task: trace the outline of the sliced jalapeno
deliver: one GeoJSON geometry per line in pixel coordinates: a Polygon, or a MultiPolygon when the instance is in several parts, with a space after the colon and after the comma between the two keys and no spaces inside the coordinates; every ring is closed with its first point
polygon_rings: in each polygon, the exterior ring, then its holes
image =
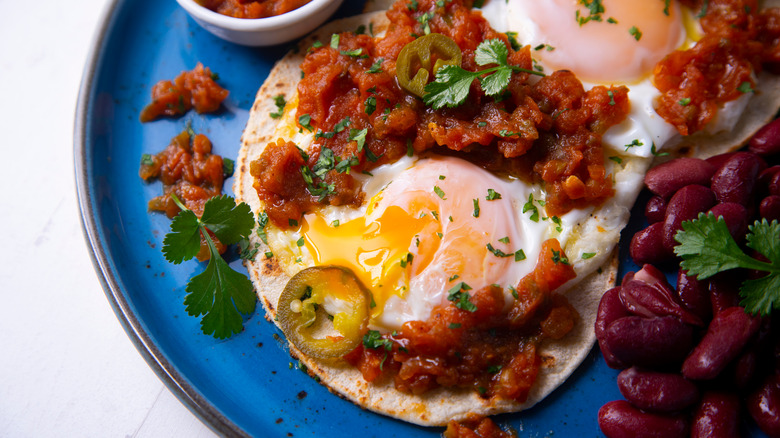
{"type": "Polygon", "coordinates": [[[292,277],[281,294],[277,308],[277,321],[286,336],[297,348],[310,357],[325,359],[341,357],[358,346],[367,327],[370,309],[370,293],[349,269],[336,266],[320,266],[304,269],[292,277]],[[324,320],[332,318],[332,329],[324,320]]]}
{"type": "Polygon", "coordinates": [[[460,66],[462,53],[457,44],[447,36],[436,33],[431,33],[418,38],[404,46],[400,52],[396,64],[396,74],[400,86],[407,91],[420,97],[425,94],[424,88],[440,68],[446,65],[453,65],[460,66]]]}

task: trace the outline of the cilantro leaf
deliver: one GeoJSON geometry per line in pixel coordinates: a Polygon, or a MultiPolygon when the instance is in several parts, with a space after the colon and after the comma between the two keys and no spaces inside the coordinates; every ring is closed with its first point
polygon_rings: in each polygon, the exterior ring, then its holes
{"type": "Polygon", "coordinates": [[[173,219],[170,226],[171,232],[166,235],[163,241],[163,246],[162,250],[165,257],[168,261],[175,264],[179,264],[196,256],[200,247],[200,233],[197,216],[190,210],[183,210],[173,219]]]}
{"type": "Polygon", "coordinates": [[[749,227],[747,238],[747,246],[757,251],[769,259],[770,263],[763,262],[745,254],[730,234],[724,220],[711,214],[700,213],[696,220],[682,222],[682,228],[674,237],[679,243],[674,250],[677,255],[683,258],[681,267],[688,271],[688,275],[696,276],[700,279],[706,279],[718,273],[732,269],[742,268],[769,272],[766,276],[745,281],[740,289],[741,303],[749,313],[768,314],[774,308],[780,308],[780,226],[776,220],[770,224],[765,220],[757,221],[749,227]]]}
{"type": "Polygon", "coordinates": [[[494,73],[480,80],[482,88],[486,95],[494,96],[501,93],[506,88],[509,83],[511,78],[512,70],[508,69],[500,69],[494,73]]]}
{"type": "Polygon", "coordinates": [[[205,271],[192,278],[185,289],[188,294],[184,301],[188,315],[197,316],[204,315],[201,321],[201,328],[204,334],[211,335],[219,339],[223,339],[241,331],[243,324],[242,314],[249,314],[255,311],[256,299],[251,281],[244,275],[233,270],[216,252],[216,248],[208,237],[210,250],[215,256],[211,256],[205,271]]]}
{"type": "Polygon", "coordinates": [[[479,65],[497,64],[501,66],[506,66],[507,64],[508,50],[505,44],[499,39],[490,39],[479,44],[475,52],[475,62],[479,65]]]}
{"type": "Polygon", "coordinates": [[[209,250],[209,259],[206,269],[201,273],[190,279],[185,289],[187,293],[184,302],[188,314],[192,316],[202,316],[201,325],[202,333],[223,339],[241,331],[243,323],[242,314],[249,314],[255,311],[256,298],[251,281],[244,275],[233,270],[221,256],[210,233],[214,234],[222,243],[227,244],[238,242],[250,234],[254,224],[254,218],[248,205],[244,203],[236,204],[233,198],[226,196],[215,197],[208,200],[204,206],[203,216],[199,218],[178,199],[175,194],[171,194],[172,199],[182,210],[171,222],[171,232],[165,236],[162,250],[166,259],[177,264],[196,256],[199,250],[201,235],[205,241],[209,250]]]}
{"type": "Polygon", "coordinates": [[[227,195],[219,197],[214,197],[208,200],[204,206],[204,211],[200,220],[223,244],[228,245],[236,243],[250,234],[254,224],[254,218],[251,212],[249,205],[243,202],[236,205],[235,200],[227,195]]]}
{"type": "Polygon", "coordinates": [[[478,73],[470,72],[458,66],[451,65],[447,65],[437,70],[434,81],[425,86],[426,93],[423,97],[424,104],[431,105],[435,110],[445,106],[450,107],[455,107],[463,103],[468,95],[470,86],[474,79],[478,77],[478,73]]]}

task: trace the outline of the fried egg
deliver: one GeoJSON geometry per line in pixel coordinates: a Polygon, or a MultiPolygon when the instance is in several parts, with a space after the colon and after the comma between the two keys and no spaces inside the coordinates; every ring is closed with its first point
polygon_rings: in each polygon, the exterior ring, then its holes
{"type": "MultiPolygon", "coordinates": [[[[520,45],[530,45],[537,68],[547,72],[563,69],[573,71],[588,90],[597,85],[626,85],[629,89],[630,113],[624,122],[609,129],[603,137],[603,144],[612,156],[653,157],[653,148],[658,151],[680,139],[677,131],[655,112],[655,102],[661,94],[652,83],[653,67],[673,50],[690,48],[703,35],[695,16],[699,12],[680,6],[677,1],[653,0],[644,1],[620,0],[585,1],[581,0],[487,0],[481,12],[495,30],[514,34],[520,45]]],[[[715,118],[705,127],[705,132],[712,134],[731,129],[736,125],[750,98],[750,93],[721,106],[715,118]]]]}
{"type": "MultiPolygon", "coordinates": [[[[548,217],[544,211],[545,193],[541,185],[499,177],[463,159],[447,156],[421,156],[413,155],[371,170],[370,175],[355,174],[366,199],[359,208],[327,205],[306,214],[295,229],[282,230],[270,225],[266,229],[269,246],[282,269],[290,276],[309,266],[336,265],[349,267],[370,291],[374,302],[369,327],[386,332],[400,329],[405,322],[428,319],[434,307],[448,304],[448,291],[462,281],[474,290],[496,284],[503,289],[507,306],[513,303],[512,288],[536,266],[542,241],[557,238],[580,278],[594,271],[608,259],[628,216],[630,206],[641,184],[644,167],[630,161],[615,177],[616,195],[599,208],[576,209],[560,217],[548,217]]],[[[276,128],[275,137],[291,140],[305,151],[311,151],[314,135],[295,126],[297,98],[292,98],[276,128]]],[[[327,313],[336,314],[340,307],[337,299],[325,304],[327,313]]]]}
{"type": "MultiPolygon", "coordinates": [[[[361,207],[329,206],[307,213],[297,228],[290,230],[268,229],[269,247],[288,276],[310,266],[332,264],[349,267],[371,292],[374,302],[369,327],[386,332],[399,329],[405,322],[428,319],[434,307],[448,304],[448,291],[460,281],[475,290],[495,284],[504,289],[507,306],[512,302],[511,288],[535,268],[542,241],[557,238],[578,275],[561,289],[567,290],[608,261],[619,238],[653,156],[653,147],[660,150],[679,134],[654,111],[654,101],[660,94],[651,81],[653,66],[672,50],[689,47],[701,36],[691,12],[670,1],[652,0],[645,2],[604,0],[599,22],[592,16],[591,10],[578,0],[489,0],[481,11],[496,30],[515,33],[519,44],[531,46],[537,68],[547,72],[566,68],[582,78],[586,90],[598,85],[627,85],[632,109],[624,122],[609,129],[603,137],[606,170],[613,175],[615,195],[600,206],[575,209],[561,217],[547,217],[544,209],[545,193],[542,187],[515,179],[500,178],[471,163],[455,157],[412,156],[372,170],[370,175],[355,175],[366,197],[361,207]]],[[[314,134],[297,129],[296,98],[290,100],[274,135],[293,142],[307,152],[313,144],[314,134]]],[[[708,130],[726,129],[735,124],[749,96],[723,106],[708,130]]],[[[331,314],[339,308],[337,300],[327,305],[331,314]]]]}

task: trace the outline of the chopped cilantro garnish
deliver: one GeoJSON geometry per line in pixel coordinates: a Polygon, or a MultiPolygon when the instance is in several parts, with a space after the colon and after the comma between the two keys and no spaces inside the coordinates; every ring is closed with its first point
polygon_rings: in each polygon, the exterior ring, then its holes
{"type": "Polygon", "coordinates": [[[569,259],[564,256],[560,255],[562,251],[558,251],[552,250],[553,255],[552,256],[552,260],[555,264],[559,264],[560,263],[566,265],[570,264],[569,263],[569,259]]]}
{"type": "Polygon", "coordinates": [[[267,214],[264,210],[258,214],[257,223],[258,224],[257,233],[258,235],[265,244],[268,244],[267,234],[265,230],[269,219],[267,214]]]}
{"type": "Polygon", "coordinates": [[[254,219],[249,205],[242,202],[236,205],[235,200],[227,195],[211,198],[205,204],[201,219],[180,202],[176,195],[171,193],[172,200],[183,210],[171,221],[171,230],[164,238],[162,251],[167,261],[177,264],[195,257],[199,251],[201,238],[205,239],[209,252],[209,261],[204,271],[190,279],[185,289],[187,293],[184,300],[188,314],[196,317],[202,315],[201,328],[204,334],[223,339],[241,331],[243,326],[242,314],[251,314],[255,310],[256,298],[251,281],[244,275],[233,270],[220,255],[212,238],[212,233],[223,244],[230,245],[248,237],[254,224],[254,219]]]}
{"type": "Polygon", "coordinates": [[[152,165],[154,164],[154,160],[152,155],[150,154],[142,154],[141,161],[141,165],[152,165]]]}
{"type": "Polygon", "coordinates": [[[472,214],[475,218],[479,217],[480,213],[479,199],[478,198],[474,198],[476,199],[473,199],[473,214],[472,214]]]}
{"type": "Polygon", "coordinates": [[[443,190],[437,185],[435,185],[433,190],[438,197],[443,200],[446,200],[445,194],[443,190]]]}
{"type": "Polygon", "coordinates": [[[754,91],[750,82],[746,81],[743,81],[738,88],[738,92],[739,91],[744,94],[753,92],[754,91]]]}
{"type": "Polygon", "coordinates": [[[488,194],[485,199],[489,201],[501,199],[502,198],[500,193],[496,192],[494,189],[490,188],[488,190],[488,194]]]}
{"type": "Polygon", "coordinates": [[[298,123],[312,133],[313,129],[313,128],[310,123],[311,123],[311,118],[310,114],[304,114],[298,117],[298,123]]]}
{"type": "Polygon", "coordinates": [[[277,118],[281,117],[286,104],[285,97],[283,94],[279,94],[273,98],[275,104],[277,108],[277,111],[269,114],[272,118],[277,118]]]}
{"type": "Polygon", "coordinates": [[[225,177],[229,177],[233,175],[234,171],[234,160],[227,158],[223,158],[223,174],[225,177]]]}
{"type": "Polygon", "coordinates": [[[477,310],[477,306],[470,301],[470,295],[467,291],[472,289],[469,285],[461,281],[451,288],[448,292],[448,300],[454,302],[457,308],[471,312],[475,312],[477,310]]]}
{"type": "Polygon", "coordinates": [[[625,151],[628,151],[630,148],[635,147],[643,146],[643,142],[637,139],[635,139],[630,143],[625,145],[626,148],[625,151]]]}
{"type": "Polygon", "coordinates": [[[538,209],[534,203],[533,194],[531,193],[527,202],[524,204],[522,212],[525,213],[529,211],[531,212],[530,219],[535,222],[539,222],[539,213],[538,209]]]}
{"type": "Polygon", "coordinates": [[[594,252],[589,252],[587,253],[583,253],[581,257],[584,261],[585,260],[589,259],[595,256],[597,254],[594,252]]]}
{"type": "Polygon", "coordinates": [[[378,58],[375,62],[367,71],[367,73],[375,74],[383,71],[382,68],[383,58],[378,58]]]}
{"type": "Polygon", "coordinates": [[[642,33],[636,26],[632,26],[629,30],[629,33],[634,37],[636,41],[639,41],[641,38],[642,37],[642,33]]]}
{"type": "Polygon", "coordinates": [[[682,106],[686,106],[690,104],[691,100],[691,98],[689,97],[684,97],[686,98],[681,98],[678,102],[678,104],[682,106]]]}

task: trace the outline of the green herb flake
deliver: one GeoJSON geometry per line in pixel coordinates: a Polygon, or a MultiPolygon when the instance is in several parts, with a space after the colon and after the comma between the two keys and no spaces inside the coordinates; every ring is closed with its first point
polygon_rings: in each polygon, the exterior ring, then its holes
{"type": "Polygon", "coordinates": [[[338,34],[332,34],[331,36],[330,47],[334,49],[338,49],[340,42],[340,35],[338,34]]]}
{"type": "Polygon", "coordinates": [[[438,197],[443,200],[446,200],[445,194],[443,190],[437,185],[435,185],[433,190],[438,197]]]}
{"type": "Polygon", "coordinates": [[[233,175],[234,171],[234,160],[227,158],[223,158],[223,174],[225,177],[229,177],[233,175]]]}
{"type": "Polygon", "coordinates": [[[479,198],[476,198],[474,199],[473,200],[473,214],[472,212],[473,217],[478,218],[480,214],[479,198]]]}
{"type": "Polygon", "coordinates": [[[374,74],[380,73],[383,71],[382,68],[382,64],[384,60],[383,58],[378,58],[367,71],[367,73],[374,74]]]}
{"type": "Polygon", "coordinates": [[[629,34],[630,34],[634,37],[636,41],[639,41],[640,40],[642,36],[642,32],[635,26],[632,26],[629,30],[629,34]]]}
{"type": "Polygon", "coordinates": [[[535,222],[539,222],[539,213],[538,209],[534,203],[533,194],[531,193],[527,202],[524,204],[522,212],[525,213],[531,211],[530,219],[535,222]]]}
{"type": "Polygon", "coordinates": [[[477,306],[470,301],[470,295],[467,291],[472,289],[469,285],[461,281],[451,288],[448,292],[448,300],[454,302],[456,307],[473,313],[477,310],[477,306]]]}
{"type": "Polygon", "coordinates": [[[502,198],[500,193],[496,192],[494,189],[490,188],[488,190],[488,194],[485,199],[489,201],[501,199],[502,198]]]}
{"type": "Polygon", "coordinates": [[[298,123],[304,128],[311,132],[313,131],[313,128],[310,123],[311,123],[311,118],[310,114],[304,114],[298,117],[298,123]]]}
{"type": "Polygon", "coordinates": [[[589,252],[587,253],[583,253],[581,257],[584,261],[585,260],[589,259],[595,256],[597,254],[594,252],[589,252]]]}
{"type": "Polygon", "coordinates": [[[150,154],[142,154],[141,161],[141,165],[148,165],[146,166],[154,165],[154,160],[152,155],[150,154]]]}
{"type": "Polygon", "coordinates": [[[634,147],[638,147],[643,146],[643,142],[637,139],[635,139],[630,143],[625,145],[626,149],[624,150],[627,151],[631,148],[634,147]]]}
{"type": "Polygon", "coordinates": [[[280,118],[283,114],[286,103],[285,97],[282,93],[273,98],[278,111],[269,114],[273,119],[280,118]]]}
{"type": "Polygon", "coordinates": [[[686,106],[690,104],[691,102],[691,98],[689,97],[684,97],[686,98],[681,98],[678,102],[678,104],[682,106],[686,106]]]}
{"type": "Polygon", "coordinates": [[[743,81],[737,89],[739,91],[744,94],[750,93],[755,91],[754,90],[750,82],[748,81],[743,81]]]}

